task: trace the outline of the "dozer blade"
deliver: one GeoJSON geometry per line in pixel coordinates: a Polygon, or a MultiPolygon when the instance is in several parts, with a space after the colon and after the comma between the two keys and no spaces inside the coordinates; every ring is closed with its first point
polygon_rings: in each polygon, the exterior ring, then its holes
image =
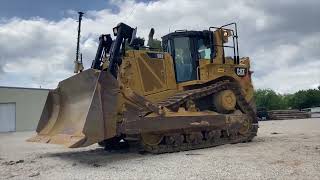
{"type": "Polygon", "coordinates": [[[116,132],[116,121],[115,119],[116,105],[119,92],[119,88],[117,80],[109,73],[104,71],[98,71],[93,69],[89,69],[60,82],[57,88],[49,92],[40,120],[38,124],[36,132],[39,134],[27,141],[37,142],[59,144],[63,144],[71,148],[82,147],[90,145],[115,136],[116,132]]]}

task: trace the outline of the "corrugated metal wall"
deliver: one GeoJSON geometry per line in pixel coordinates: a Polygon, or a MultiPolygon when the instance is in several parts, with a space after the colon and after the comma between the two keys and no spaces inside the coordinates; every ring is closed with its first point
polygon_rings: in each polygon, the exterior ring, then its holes
{"type": "Polygon", "coordinates": [[[15,103],[0,103],[0,132],[14,132],[16,128],[16,116],[15,118],[16,110],[15,106],[16,107],[15,103]]]}
{"type": "MultiPolygon", "coordinates": [[[[18,88],[6,87],[0,87],[0,104],[4,104],[13,103],[15,104],[15,131],[28,131],[35,130],[43,108],[47,95],[49,90],[45,89],[18,88]]],[[[10,116],[12,115],[1,113],[0,116],[10,116]]],[[[6,122],[11,120],[1,120],[4,122],[13,124],[11,122],[6,122]]],[[[5,125],[0,121],[0,127],[5,125]]]]}

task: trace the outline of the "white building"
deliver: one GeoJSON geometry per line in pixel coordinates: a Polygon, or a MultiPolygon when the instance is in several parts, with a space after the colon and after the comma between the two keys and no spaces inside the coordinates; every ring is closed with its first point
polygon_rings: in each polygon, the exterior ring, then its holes
{"type": "Polygon", "coordinates": [[[302,110],[308,112],[311,114],[311,118],[320,118],[320,107],[314,107],[312,108],[307,108],[302,110]]]}
{"type": "Polygon", "coordinates": [[[5,132],[26,131],[35,130],[38,122],[48,94],[48,89],[25,88],[13,87],[6,87],[0,86],[0,132],[5,132]]]}

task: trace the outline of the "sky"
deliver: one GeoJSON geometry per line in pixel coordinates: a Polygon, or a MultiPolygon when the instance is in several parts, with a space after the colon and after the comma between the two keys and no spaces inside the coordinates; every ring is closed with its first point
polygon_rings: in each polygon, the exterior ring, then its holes
{"type": "Polygon", "coordinates": [[[112,28],[121,21],[133,27],[138,27],[138,35],[146,38],[151,27],[155,28],[155,37],[159,38],[168,33],[177,29],[206,30],[210,26],[218,26],[232,22],[238,22],[239,38],[239,48],[240,56],[250,57],[253,72],[253,81],[255,88],[267,88],[272,89],[279,93],[293,93],[302,89],[317,88],[320,84],[320,10],[320,0],[231,0],[227,1],[221,0],[167,0],[153,1],[141,0],[137,1],[131,0],[67,0],[30,0],[26,1],[16,0],[0,0],[0,86],[36,87],[49,88],[55,88],[59,81],[73,75],[73,63],[76,51],[77,22],[77,11],[85,12],[82,25],[81,48],[85,68],[89,68],[96,52],[99,34],[112,33],[112,28]]]}

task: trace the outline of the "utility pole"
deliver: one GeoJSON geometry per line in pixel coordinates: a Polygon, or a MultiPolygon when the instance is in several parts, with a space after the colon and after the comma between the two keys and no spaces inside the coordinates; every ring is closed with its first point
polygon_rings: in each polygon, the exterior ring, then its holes
{"type": "Polygon", "coordinates": [[[78,12],[79,16],[78,23],[78,29],[77,42],[76,55],[75,66],[74,73],[82,72],[83,68],[82,59],[82,53],[81,56],[81,61],[79,61],[80,49],[80,41],[81,25],[82,17],[84,13],[82,12],[78,12]]]}
{"type": "Polygon", "coordinates": [[[79,16],[78,24],[79,22],[78,27],[78,31],[77,42],[76,57],[76,61],[80,60],[79,59],[79,55],[80,41],[81,26],[82,17],[84,13],[82,12],[78,12],[79,16]]]}

